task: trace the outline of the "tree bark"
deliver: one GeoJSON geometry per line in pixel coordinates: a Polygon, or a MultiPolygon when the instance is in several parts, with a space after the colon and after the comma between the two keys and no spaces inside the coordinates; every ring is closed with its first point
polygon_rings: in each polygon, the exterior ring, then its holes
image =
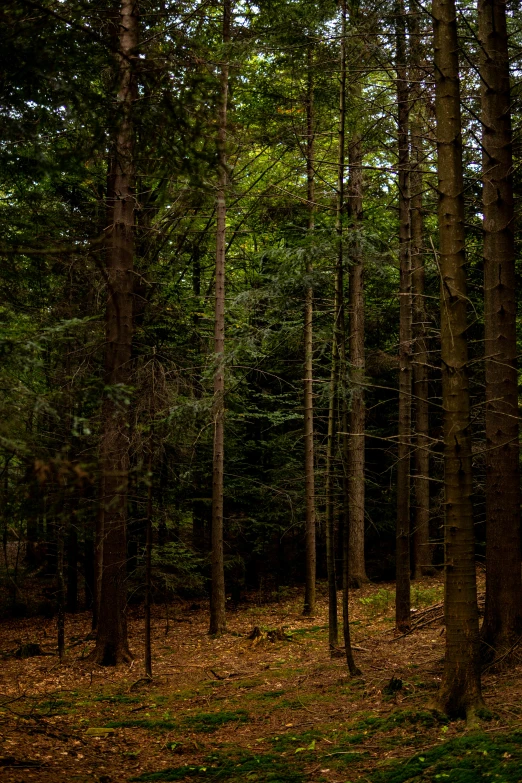
{"type": "Polygon", "coordinates": [[[329,623],[329,647],[331,654],[338,647],[337,587],[335,554],[334,483],[334,472],[336,437],[336,422],[338,410],[339,390],[339,375],[347,367],[341,368],[341,352],[344,348],[343,343],[344,330],[343,325],[344,316],[343,295],[343,227],[344,205],[346,102],[346,29],[347,13],[346,0],[342,0],[341,9],[340,89],[339,94],[338,149],[338,176],[336,213],[337,257],[334,284],[334,299],[332,333],[332,359],[330,380],[327,443],[326,480],[325,494],[326,498],[326,535],[329,623]]]}
{"type": "MultiPolygon", "coordinates": [[[[363,215],[363,150],[358,115],[363,109],[361,80],[355,74],[355,80],[350,89],[350,97],[355,109],[348,151],[349,173],[347,206],[350,226],[353,233],[352,249],[348,274],[348,310],[349,330],[348,343],[351,404],[349,413],[348,469],[349,514],[348,522],[349,534],[349,579],[351,587],[358,588],[369,581],[366,573],[365,556],[365,405],[364,393],[365,373],[365,347],[364,262],[361,234],[363,215]]],[[[353,3],[350,13],[350,19],[356,22],[358,18],[358,10],[353,3]]]]}
{"type": "Polygon", "coordinates": [[[76,518],[73,514],[69,524],[69,529],[67,539],[67,585],[66,608],[68,612],[73,613],[77,612],[78,598],[78,537],[77,530],[75,526],[76,518]]]}
{"type": "MultiPolygon", "coordinates": [[[[226,629],[225,604],[226,600],[225,588],[223,540],[224,441],[224,408],[225,374],[224,354],[225,340],[225,275],[227,156],[226,143],[229,65],[228,67],[228,51],[225,51],[221,71],[221,91],[218,124],[218,141],[219,173],[217,203],[217,219],[214,346],[216,366],[214,377],[214,438],[213,461],[211,578],[210,626],[209,633],[221,635],[226,629]]],[[[226,48],[230,40],[231,0],[224,0],[223,9],[223,43],[226,48]]]]}
{"type": "Polygon", "coordinates": [[[153,504],[153,433],[151,429],[150,442],[150,448],[148,462],[148,476],[149,484],[147,490],[147,508],[146,529],[145,552],[145,624],[145,645],[144,658],[145,674],[147,678],[152,679],[151,623],[151,602],[152,580],[152,526],[153,504]]]}
{"type": "Polygon", "coordinates": [[[137,96],[137,82],[134,64],[138,42],[138,14],[135,0],[122,0],[119,11],[117,41],[118,107],[109,181],[113,188],[109,195],[109,204],[112,221],[107,230],[107,274],[108,294],[106,312],[105,385],[109,391],[104,401],[102,415],[104,429],[101,442],[103,545],[103,566],[101,571],[97,641],[92,657],[100,665],[114,665],[131,660],[127,636],[126,609],[126,536],[128,473],[129,463],[128,406],[125,399],[131,376],[131,354],[133,333],[134,241],[135,215],[134,181],[135,177],[134,152],[133,104],[137,96]]]}
{"type": "Polygon", "coordinates": [[[456,13],[454,0],[432,0],[432,15],[434,27],[438,178],[439,203],[438,208],[441,290],[441,341],[445,484],[445,598],[446,650],[443,678],[436,701],[437,708],[450,715],[464,715],[471,720],[476,709],[482,705],[480,673],[478,617],[474,549],[472,494],[472,475],[467,335],[464,208],[458,48],[456,13]]]}
{"type": "MultiPolygon", "coordinates": [[[[304,615],[313,615],[315,611],[316,589],[316,530],[315,507],[314,444],[313,366],[313,290],[310,280],[312,269],[311,254],[306,256],[306,275],[308,279],[305,294],[304,333],[305,354],[304,381],[304,437],[305,459],[305,528],[306,546],[304,615]]],[[[313,50],[310,43],[307,54],[307,100],[306,104],[307,118],[307,188],[308,210],[308,228],[311,235],[315,227],[314,190],[314,123],[313,100],[313,50]]]]}
{"type": "Polygon", "coordinates": [[[414,579],[434,573],[431,564],[432,556],[429,541],[430,492],[429,487],[429,458],[428,349],[426,328],[427,318],[425,303],[425,271],[423,238],[424,230],[423,207],[423,153],[422,74],[418,64],[421,56],[418,12],[410,14],[411,53],[412,75],[410,125],[411,153],[410,199],[413,318],[412,332],[414,349],[413,362],[413,395],[415,407],[414,488],[413,575],[414,579]]]}
{"type": "Polygon", "coordinates": [[[396,6],[396,63],[398,118],[398,172],[400,299],[399,332],[399,397],[397,487],[396,554],[396,627],[401,633],[410,629],[410,487],[412,370],[411,353],[412,331],[410,213],[409,106],[409,90],[406,57],[406,36],[404,3],[400,0],[396,6]]]}
{"type": "Polygon", "coordinates": [[[511,647],[522,631],[522,595],[520,541],[520,484],[518,406],[514,223],[512,168],[513,164],[508,39],[506,24],[506,6],[504,0],[478,0],[482,115],[483,179],[484,283],[485,361],[486,395],[486,587],[485,615],[481,631],[484,658],[489,658],[497,651],[511,647]]]}

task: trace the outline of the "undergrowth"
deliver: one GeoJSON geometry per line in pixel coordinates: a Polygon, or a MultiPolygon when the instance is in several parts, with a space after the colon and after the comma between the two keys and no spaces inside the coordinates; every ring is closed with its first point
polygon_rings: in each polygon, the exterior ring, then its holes
{"type": "Polygon", "coordinates": [[[224,754],[214,754],[207,756],[201,764],[190,764],[158,771],[145,773],[132,779],[136,781],[174,781],[190,778],[203,781],[227,781],[227,783],[242,783],[247,780],[256,783],[304,783],[305,778],[302,770],[296,762],[281,758],[272,754],[263,754],[241,753],[232,755],[224,754]]]}
{"type": "Polygon", "coordinates": [[[522,779],[522,731],[511,734],[496,735],[478,734],[465,736],[443,743],[432,749],[417,754],[406,761],[396,762],[390,768],[375,772],[370,779],[374,783],[452,783],[512,783],[519,783],[522,779]]]}

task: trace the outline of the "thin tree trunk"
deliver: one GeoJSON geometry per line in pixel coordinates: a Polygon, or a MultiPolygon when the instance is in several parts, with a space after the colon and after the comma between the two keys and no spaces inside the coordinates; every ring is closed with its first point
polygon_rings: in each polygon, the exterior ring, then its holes
{"type": "Polygon", "coordinates": [[[411,109],[410,114],[411,166],[410,191],[411,247],[414,358],[413,365],[413,394],[415,405],[414,493],[415,497],[413,541],[413,575],[415,579],[433,573],[429,533],[430,494],[429,487],[429,458],[428,349],[426,329],[427,319],[425,303],[425,274],[423,236],[424,231],[423,208],[423,178],[422,174],[423,156],[422,73],[417,65],[421,56],[418,11],[410,15],[409,27],[411,39],[410,60],[412,67],[411,109]]]}
{"type": "MultiPolygon", "coordinates": [[[[138,40],[138,22],[137,7],[134,0],[122,0],[119,13],[117,64],[119,85],[117,98],[118,112],[109,180],[114,187],[108,198],[112,201],[112,222],[107,231],[107,273],[108,293],[106,315],[105,386],[114,390],[124,389],[129,385],[133,330],[133,316],[135,200],[133,190],[135,175],[133,152],[134,132],[132,114],[133,104],[137,96],[137,83],[134,65],[138,40]]],[[[97,643],[91,657],[101,665],[115,665],[132,659],[128,646],[126,615],[126,533],[129,456],[128,451],[128,406],[116,397],[116,391],[104,400],[102,420],[104,427],[101,446],[103,523],[103,566],[101,574],[97,643]]]]}
{"type": "MultiPolygon", "coordinates": [[[[354,83],[350,89],[350,97],[355,109],[349,149],[348,214],[353,237],[349,271],[349,288],[348,301],[349,335],[348,340],[351,402],[349,418],[348,466],[349,520],[349,580],[352,587],[359,588],[369,581],[366,573],[365,556],[365,405],[364,393],[365,373],[365,348],[364,261],[362,243],[360,236],[363,218],[363,151],[361,133],[359,128],[358,113],[363,110],[362,90],[360,79],[356,73],[354,83]]],[[[357,21],[359,10],[353,7],[349,17],[357,21]]]]}
{"type": "Polygon", "coordinates": [[[445,515],[445,600],[446,650],[443,678],[436,701],[437,707],[450,715],[465,715],[472,721],[476,708],[482,705],[480,674],[478,616],[474,548],[472,493],[472,473],[467,339],[465,243],[462,152],[457,26],[454,0],[432,0],[432,14],[434,30],[439,208],[438,213],[441,289],[441,331],[442,397],[444,417],[445,515]]]}
{"type": "MultiPolygon", "coordinates": [[[[215,290],[215,322],[214,347],[216,366],[214,377],[214,439],[213,462],[212,513],[212,544],[211,561],[212,577],[210,612],[210,634],[222,634],[226,631],[223,537],[224,444],[224,402],[225,380],[224,350],[225,344],[225,278],[227,158],[226,143],[227,121],[228,85],[229,68],[228,63],[228,52],[225,50],[223,63],[221,67],[221,99],[219,111],[218,141],[219,171],[217,206],[216,273],[215,290]]],[[[230,39],[231,0],[224,0],[223,9],[223,42],[226,47],[230,39]]]]}
{"type": "Polygon", "coordinates": [[[73,613],[77,612],[78,598],[78,537],[77,530],[74,524],[75,520],[75,515],[73,514],[69,524],[69,530],[67,540],[67,592],[66,607],[68,612],[73,613]]]}
{"type": "Polygon", "coordinates": [[[335,559],[334,483],[334,465],[336,438],[336,422],[339,394],[340,354],[343,336],[342,322],[344,318],[343,295],[343,222],[344,200],[345,149],[346,105],[346,27],[347,13],[346,0],[342,0],[341,9],[340,91],[339,96],[337,205],[336,209],[337,259],[335,271],[333,320],[332,331],[332,359],[330,383],[327,440],[326,486],[326,534],[329,624],[329,648],[331,653],[338,647],[337,589],[335,559]]]}
{"type": "MultiPolygon", "coordinates": [[[[304,403],[305,490],[305,524],[306,546],[304,615],[313,615],[315,611],[316,579],[316,532],[314,466],[314,420],[313,397],[313,287],[308,279],[305,296],[304,333],[305,352],[304,403]]],[[[315,226],[314,191],[314,124],[313,101],[313,53],[312,46],[309,44],[307,55],[308,84],[307,89],[307,175],[308,223],[309,233],[313,232],[315,226]]],[[[313,271],[310,253],[306,259],[306,274],[309,279],[313,271]]]]}
{"type": "Polygon", "coordinates": [[[153,503],[153,475],[152,471],[153,463],[153,436],[151,431],[151,439],[148,463],[149,484],[147,491],[147,509],[146,530],[145,553],[145,639],[145,652],[144,656],[145,672],[146,677],[152,678],[151,626],[151,587],[152,565],[152,525],[153,503]]]}
{"type": "Polygon", "coordinates": [[[401,633],[410,629],[410,483],[412,366],[411,357],[412,325],[410,223],[409,118],[409,91],[406,58],[406,39],[404,3],[400,0],[396,6],[396,59],[398,122],[399,247],[400,284],[399,361],[399,397],[397,487],[396,554],[396,627],[401,633]]]}
{"type": "Polygon", "coordinates": [[[63,527],[64,523],[63,516],[63,508],[62,510],[62,518],[59,522],[57,528],[58,545],[57,560],[57,566],[56,573],[58,585],[58,606],[57,627],[58,657],[61,664],[65,654],[65,581],[63,573],[63,564],[64,536],[63,527]]]}
{"type": "Polygon", "coordinates": [[[479,0],[478,9],[481,68],[483,171],[484,287],[486,402],[486,592],[485,614],[481,634],[484,657],[490,658],[495,651],[511,647],[522,631],[522,599],[520,537],[520,489],[516,318],[512,135],[508,38],[506,26],[506,6],[504,0],[479,0]]]}

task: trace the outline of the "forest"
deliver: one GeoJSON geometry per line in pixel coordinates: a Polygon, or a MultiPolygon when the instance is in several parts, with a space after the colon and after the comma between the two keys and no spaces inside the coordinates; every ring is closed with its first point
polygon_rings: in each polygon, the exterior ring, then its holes
{"type": "Polygon", "coordinates": [[[281,783],[518,783],[522,778],[522,564],[518,365],[522,323],[517,292],[522,274],[522,13],[514,0],[100,0],[4,0],[0,9],[0,527],[0,768],[9,783],[167,781],[281,783]]]}

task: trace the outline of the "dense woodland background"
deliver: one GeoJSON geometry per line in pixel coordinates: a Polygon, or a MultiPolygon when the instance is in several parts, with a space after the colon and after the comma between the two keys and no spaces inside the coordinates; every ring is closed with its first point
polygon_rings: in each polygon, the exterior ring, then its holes
{"type": "MultiPolygon", "coordinates": [[[[89,608],[105,632],[102,573],[109,568],[116,614],[129,602],[163,603],[179,597],[195,600],[220,590],[212,528],[222,502],[226,608],[235,609],[248,590],[264,601],[283,597],[288,586],[310,584],[310,531],[315,522],[318,577],[341,589],[348,559],[350,513],[364,525],[365,559],[352,559],[344,586],[395,578],[397,541],[403,590],[409,591],[409,569],[418,578],[444,565],[444,446],[441,366],[441,275],[437,207],[440,196],[437,140],[433,22],[452,5],[351,0],[346,3],[270,0],[259,2],[125,2],[12,0],[1,7],[0,278],[1,289],[0,440],[3,613],[59,613],[89,608]],[[216,270],[225,256],[224,346],[216,340],[216,270]],[[221,496],[215,438],[224,417],[224,470],[221,496]],[[364,466],[354,467],[353,443],[361,445],[360,416],[364,430],[364,466]],[[313,405],[313,432],[304,425],[313,405]]],[[[476,4],[463,1],[457,7],[466,251],[470,412],[473,459],[472,503],[476,561],[484,565],[486,553],[486,479],[483,218],[483,111],[480,70],[483,47],[476,4]]],[[[522,195],[520,134],[522,33],[517,3],[507,3],[513,144],[512,181],[516,216],[522,195]]],[[[119,636],[98,657],[107,664],[129,655],[119,636]]],[[[516,221],[514,275],[520,276],[520,230],[516,221]]],[[[519,563],[519,520],[512,529],[519,563]]],[[[409,606],[397,627],[408,628],[409,606]]]]}

